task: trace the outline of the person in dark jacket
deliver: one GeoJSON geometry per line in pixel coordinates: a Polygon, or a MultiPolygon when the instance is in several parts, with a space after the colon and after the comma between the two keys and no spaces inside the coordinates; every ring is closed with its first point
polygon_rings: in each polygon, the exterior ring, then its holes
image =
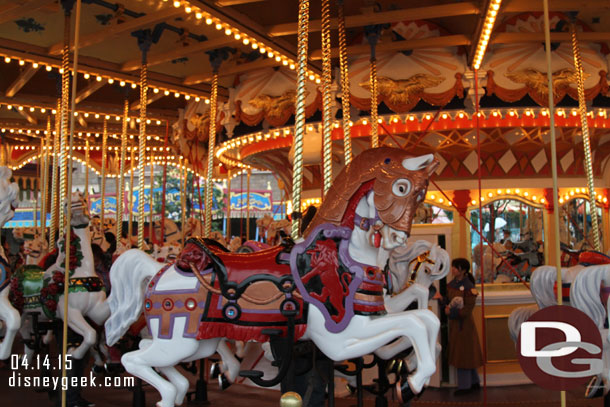
{"type": "Polygon", "coordinates": [[[453,259],[451,268],[453,279],[447,284],[447,304],[445,308],[445,312],[449,320],[449,364],[457,368],[458,384],[458,390],[453,394],[458,395],[466,394],[481,387],[477,369],[484,364],[477,331],[472,314],[478,293],[475,287],[474,278],[470,272],[470,263],[464,258],[453,259]]]}

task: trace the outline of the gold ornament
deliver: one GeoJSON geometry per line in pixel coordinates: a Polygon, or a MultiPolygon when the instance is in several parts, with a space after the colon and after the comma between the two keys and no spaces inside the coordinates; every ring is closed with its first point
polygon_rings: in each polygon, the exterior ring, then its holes
{"type": "MultiPolygon", "coordinates": [[[[406,104],[410,103],[412,97],[422,92],[427,88],[436,87],[446,79],[443,77],[438,77],[426,74],[416,74],[404,80],[396,80],[386,77],[377,77],[378,94],[388,98],[392,104],[406,104]]],[[[360,84],[361,87],[371,91],[370,81],[361,83],[360,84]]]]}
{"type": "Polygon", "coordinates": [[[286,392],[281,396],[280,401],[280,407],[301,407],[302,405],[302,399],[300,395],[298,393],[294,392],[286,392]]]}

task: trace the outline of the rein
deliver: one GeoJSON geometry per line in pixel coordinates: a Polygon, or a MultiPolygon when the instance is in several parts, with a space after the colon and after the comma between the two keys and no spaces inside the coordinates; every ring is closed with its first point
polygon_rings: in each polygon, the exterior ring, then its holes
{"type": "Polygon", "coordinates": [[[398,292],[391,295],[394,296],[400,294],[414,284],[419,270],[424,263],[432,264],[433,266],[436,262],[429,257],[431,251],[427,250],[413,259],[408,263],[408,268],[415,262],[414,270],[412,273],[410,278],[406,281],[398,292]]]}

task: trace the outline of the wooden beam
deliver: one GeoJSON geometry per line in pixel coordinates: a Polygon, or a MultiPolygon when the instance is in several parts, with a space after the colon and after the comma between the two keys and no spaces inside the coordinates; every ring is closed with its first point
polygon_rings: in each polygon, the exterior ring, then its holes
{"type": "MultiPolygon", "coordinates": [[[[121,24],[115,24],[96,32],[82,36],[79,41],[79,47],[83,48],[103,42],[119,34],[136,30],[146,26],[151,26],[157,23],[171,18],[184,12],[181,8],[175,8],[171,6],[160,11],[148,14],[142,17],[137,18],[121,24]]],[[[61,54],[63,47],[63,41],[52,45],[47,52],[52,55],[57,55],[61,54]]]]}
{"type": "MultiPolygon", "coordinates": [[[[540,42],[544,42],[544,33],[512,33],[503,32],[493,35],[490,43],[493,44],[519,43],[540,42]]],[[[579,41],[594,42],[610,42],[610,32],[580,32],[577,34],[579,41]]],[[[571,42],[571,34],[562,32],[551,32],[550,37],[552,42],[571,42]]]]}
{"type": "MultiPolygon", "coordinates": [[[[390,23],[401,21],[419,20],[468,15],[479,14],[480,10],[476,5],[470,2],[455,3],[406,9],[356,15],[346,16],[345,19],[346,28],[367,26],[368,25],[390,23]]],[[[273,37],[291,35],[297,35],[297,22],[274,25],[268,28],[268,35],[273,37]]],[[[321,20],[312,20],[309,24],[309,32],[316,32],[321,31],[321,20]]],[[[331,28],[336,29],[338,25],[336,18],[331,20],[331,28]]]]}
{"type": "Polygon", "coordinates": [[[81,102],[95,92],[100,89],[106,84],[105,80],[101,81],[92,81],[83,89],[78,93],[75,99],[75,103],[77,104],[81,102]]]}
{"type": "Polygon", "coordinates": [[[28,120],[29,123],[36,125],[37,123],[37,119],[27,111],[24,108],[23,110],[15,109],[18,113],[28,120]]]}
{"type": "MultiPolygon", "coordinates": [[[[398,41],[378,44],[376,47],[377,52],[401,51],[425,48],[438,48],[458,46],[468,46],[471,42],[467,36],[459,34],[460,35],[452,35],[413,40],[398,41]]],[[[370,46],[366,44],[347,47],[347,52],[350,56],[370,53],[370,46]]],[[[319,49],[312,52],[310,56],[310,60],[318,60],[322,59],[322,53],[319,49]]],[[[331,51],[332,58],[339,56],[339,49],[334,47],[331,51]]]]}
{"type": "MultiPolygon", "coordinates": [[[[156,65],[199,52],[203,52],[214,49],[223,47],[231,44],[236,41],[232,37],[223,35],[222,37],[212,39],[187,46],[171,50],[172,51],[157,53],[148,55],[148,67],[156,65]]],[[[141,67],[141,58],[137,58],[126,62],[121,66],[121,70],[124,72],[132,71],[141,67]]]]}
{"type": "Polygon", "coordinates": [[[265,1],[266,0],[216,0],[215,4],[221,7],[231,6],[254,3],[265,1]]]}
{"type": "MultiPolygon", "coordinates": [[[[165,96],[163,92],[159,92],[157,93],[150,93],[147,98],[147,105],[149,105],[165,96]]],[[[135,102],[130,106],[130,110],[139,110],[140,106],[140,102],[139,100],[135,102]]]]}
{"type": "MultiPolygon", "coordinates": [[[[263,68],[273,66],[281,65],[281,62],[277,62],[275,59],[269,58],[270,59],[265,58],[254,62],[241,64],[223,68],[219,72],[220,77],[233,75],[249,71],[263,68]]],[[[197,74],[189,76],[184,80],[184,85],[191,85],[203,82],[208,82],[212,80],[212,73],[206,73],[202,74],[197,74]]]]}
{"type": "Polygon", "coordinates": [[[5,5],[0,8],[0,24],[10,21],[14,20],[24,15],[49,4],[53,3],[56,0],[31,0],[25,1],[21,5],[17,4],[13,4],[5,5]]]}
{"type": "MultiPolygon", "coordinates": [[[[610,3],[606,0],[554,0],[549,2],[549,7],[550,11],[576,11],[595,10],[606,11],[610,10],[610,3]]],[[[543,12],[543,1],[521,0],[513,0],[506,3],[500,10],[504,13],[543,12]]]]}
{"type": "Polygon", "coordinates": [[[5,93],[6,97],[12,97],[21,90],[39,69],[39,67],[34,68],[32,65],[28,65],[20,74],[15,80],[7,89],[5,93]]]}

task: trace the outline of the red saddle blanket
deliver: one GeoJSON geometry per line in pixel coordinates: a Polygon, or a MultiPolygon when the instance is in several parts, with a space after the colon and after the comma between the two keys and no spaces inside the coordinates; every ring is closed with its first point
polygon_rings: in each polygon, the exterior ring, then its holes
{"type": "Polygon", "coordinates": [[[293,282],[287,253],[284,246],[277,246],[260,252],[241,254],[221,252],[212,248],[205,248],[206,253],[210,258],[210,265],[213,271],[205,276],[210,286],[207,293],[204,310],[197,334],[197,339],[204,339],[220,337],[243,341],[254,340],[261,342],[268,341],[270,336],[262,334],[263,329],[280,329],[285,336],[289,319],[282,314],[282,310],[296,310],[295,323],[295,341],[305,333],[307,313],[305,305],[293,282]]]}

